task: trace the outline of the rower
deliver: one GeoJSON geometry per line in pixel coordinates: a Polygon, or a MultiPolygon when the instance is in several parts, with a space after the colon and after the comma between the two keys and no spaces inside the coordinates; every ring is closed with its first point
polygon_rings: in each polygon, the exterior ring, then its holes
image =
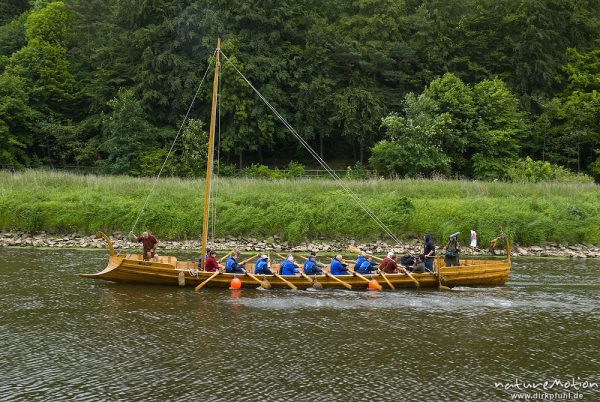
{"type": "Polygon", "coordinates": [[[381,263],[380,268],[384,273],[389,274],[395,273],[397,268],[396,257],[395,253],[391,251],[390,251],[381,263]]]}
{"type": "Polygon", "coordinates": [[[215,272],[219,270],[219,265],[216,259],[217,254],[215,250],[211,250],[208,252],[208,256],[205,262],[205,267],[204,267],[206,272],[215,272]]]}
{"type": "Polygon", "coordinates": [[[234,251],[228,259],[226,263],[226,267],[225,268],[227,273],[245,273],[245,269],[241,266],[238,264],[237,260],[240,256],[240,255],[239,251],[234,251]]]}
{"type": "Polygon", "coordinates": [[[280,269],[280,275],[294,276],[295,275],[300,274],[300,272],[295,266],[294,262],[294,258],[291,254],[287,259],[282,262],[280,269]]]}
{"type": "Polygon", "coordinates": [[[371,274],[372,272],[377,270],[376,265],[378,264],[371,261],[373,260],[372,256],[368,255],[359,267],[355,266],[355,270],[362,274],[371,274]]]}
{"type": "Polygon", "coordinates": [[[322,274],[322,270],[318,265],[318,264],[316,260],[316,256],[312,253],[311,253],[306,260],[303,267],[305,275],[318,275],[322,274]]]}
{"type": "Polygon", "coordinates": [[[347,268],[347,264],[343,263],[342,260],[342,255],[338,254],[332,260],[330,267],[330,273],[333,275],[348,275],[349,273],[347,268]]]}
{"type": "Polygon", "coordinates": [[[272,271],[269,268],[268,259],[270,258],[266,255],[264,254],[260,256],[260,257],[257,261],[254,268],[254,274],[273,275],[272,271]]]}
{"type": "Polygon", "coordinates": [[[356,261],[354,265],[354,269],[358,271],[361,266],[366,260],[366,253],[363,251],[362,250],[356,261]]]}

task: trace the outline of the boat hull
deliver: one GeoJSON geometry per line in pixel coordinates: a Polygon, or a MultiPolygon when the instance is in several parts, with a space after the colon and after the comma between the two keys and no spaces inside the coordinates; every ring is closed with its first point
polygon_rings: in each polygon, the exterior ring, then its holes
{"type": "MultiPolygon", "coordinates": [[[[153,261],[143,261],[140,254],[128,254],[119,256],[110,256],[107,267],[100,272],[93,274],[79,274],[83,277],[117,282],[194,287],[211,277],[214,273],[198,271],[196,263],[192,262],[178,262],[175,257],[161,257],[153,261]]],[[[507,260],[463,260],[460,267],[443,267],[443,260],[436,260],[436,270],[439,270],[441,284],[448,287],[467,286],[485,287],[502,286],[506,281],[510,271],[511,263],[507,260]]],[[[256,288],[260,285],[253,279],[246,275],[221,273],[208,282],[204,287],[228,288],[232,279],[236,277],[240,279],[242,288],[256,288]]],[[[395,288],[415,288],[416,284],[407,274],[386,274],[387,278],[395,288]]],[[[436,288],[439,284],[437,274],[412,274],[422,288],[436,288]]],[[[336,277],[351,285],[353,290],[367,289],[368,284],[367,280],[351,275],[341,275],[336,277]]],[[[329,276],[310,276],[316,278],[323,288],[338,288],[345,289],[344,285],[329,276]]],[[[283,280],[274,276],[264,275],[256,275],[257,279],[269,281],[272,288],[290,288],[283,280]]],[[[290,282],[300,289],[312,288],[312,282],[302,277],[286,276],[285,280],[290,282]]],[[[375,279],[385,290],[390,288],[382,276],[376,275],[363,275],[369,279],[375,279]]],[[[251,263],[247,267],[252,272],[251,263]]]]}

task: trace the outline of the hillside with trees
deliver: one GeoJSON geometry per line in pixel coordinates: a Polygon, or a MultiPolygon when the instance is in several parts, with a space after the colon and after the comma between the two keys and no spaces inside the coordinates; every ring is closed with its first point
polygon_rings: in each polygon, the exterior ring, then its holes
{"type": "MultiPolygon", "coordinates": [[[[327,0],[266,0],[260,1],[224,0],[64,0],[4,0],[0,6],[0,166],[4,168],[79,166],[108,174],[150,175],[160,167],[214,52],[217,34],[223,37],[223,51],[324,158],[343,167],[360,163],[386,176],[426,177],[437,175],[499,181],[523,175],[524,168],[557,173],[582,172],[600,179],[600,0],[327,0]]],[[[309,156],[237,75],[229,63],[222,64],[220,163],[245,167],[253,163],[284,167],[291,161],[312,164],[309,156]]],[[[204,85],[178,143],[169,173],[181,176],[201,175],[194,162],[202,163],[210,101],[210,85],[204,85]]]]}

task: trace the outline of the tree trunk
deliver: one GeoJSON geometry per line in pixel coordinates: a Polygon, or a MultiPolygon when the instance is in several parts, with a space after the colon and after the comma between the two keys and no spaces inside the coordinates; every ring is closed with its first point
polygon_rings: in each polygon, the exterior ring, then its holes
{"type": "Polygon", "coordinates": [[[364,144],[362,143],[360,143],[360,163],[363,164],[364,160],[364,144]]]}
{"type": "Polygon", "coordinates": [[[241,170],[243,167],[243,155],[242,157],[243,153],[241,151],[239,154],[239,169],[241,170]]]}
{"type": "Polygon", "coordinates": [[[319,142],[320,152],[320,156],[323,160],[324,157],[323,150],[323,136],[321,132],[319,135],[319,142]]]}

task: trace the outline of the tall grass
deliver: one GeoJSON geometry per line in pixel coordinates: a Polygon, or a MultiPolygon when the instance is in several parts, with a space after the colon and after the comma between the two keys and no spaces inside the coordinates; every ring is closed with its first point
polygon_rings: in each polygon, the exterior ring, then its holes
{"type": "MultiPolygon", "coordinates": [[[[394,180],[348,181],[347,183],[400,238],[409,239],[427,232],[433,234],[440,242],[452,232],[461,231],[465,236],[471,228],[476,230],[481,241],[486,242],[497,235],[499,227],[503,225],[510,238],[523,245],[540,244],[546,242],[600,244],[600,188],[592,184],[516,183],[412,179],[394,180]]],[[[217,183],[217,214],[216,237],[237,236],[252,238],[269,238],[276,235],[291,242],[306,240],[350,238],[363,241],[381,239],[387,240],[383,231],[331,180],[307,179],[271,181],[247,178],[220,178],[217,183]]],[[[91,234],[98,230],[127,233],[131,228],[153,184],[155,179],[117,176],[78,175],[48,171],[28,171],[16,173],[0,172],[0,229],[91,234]]],[[[150,230],[163,239],[186,239],[199,237],[202,215],[203,181],[172,178],[159,179],[135,231],[150,230]]]]}

